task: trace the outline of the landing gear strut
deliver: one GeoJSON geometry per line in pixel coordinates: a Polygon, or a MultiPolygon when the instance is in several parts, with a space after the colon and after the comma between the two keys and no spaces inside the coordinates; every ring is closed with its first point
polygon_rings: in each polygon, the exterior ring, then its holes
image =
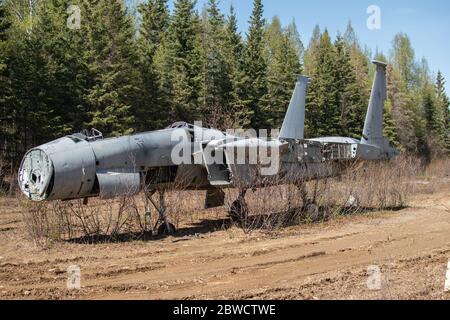
{"type": "Polygon", "coordinates": [[[305,183],[301,183],[296,186],[299,188],[303,203],[303,211],[309,215],[313,221],[318,221],[320,218],[320,211],[316,201],[317,194],[318,182],[316,182],[314,190],[313,198],[312,199],[308,197],[308,192],[307,192],[305,183]]]}
{"type": "Polygon", "coordinates": [[[174,225],[168,221],[167,214],[166,215],[167,207],[165,201],[165,191],[158,191],[159,197],[159,203],[156,203],[153,199],[153,195],[157,192],[154,190],[144,190],[145,196],[146,224],[147,226],[147,221],[151,221],[151,213],[149,209],[150,202],[157,211],[159,215],[159,218],[156,224],[153,228],[153,230],[157,230],[157,235],[165,235],[167,236],[176,234],[176,229],[174,225]]]}
{"type": "Polygon", "coordinates": [[[247,191],[246,189],[240,189],[238,199],[233,202],[231,206],[229,211],[229,215],[230,217],[233,222],[241,222],[246,220],[248,216],[248,208],[247,204],[245,200],[245,196],[247,191]]]}

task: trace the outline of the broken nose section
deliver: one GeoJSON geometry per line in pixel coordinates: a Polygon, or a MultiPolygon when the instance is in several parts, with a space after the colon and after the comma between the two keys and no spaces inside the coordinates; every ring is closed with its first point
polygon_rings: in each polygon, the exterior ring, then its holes
{"type": "Polygon", "coordinates": [[[33,149],[26,154],[22,162],[18,178],[21,191],[29,198],[34,201],[42,201],[47,199],[50,193],[52,188],[54,171],[52,162],[46,153],[39,149],[33,149]]]}
{"type": "Polygon", "coordinates": [[[69,136],[38,147],[33,149],[26,154],[23,160],[18,176],[19,184],[22,191],[28,198],[35,201],[56,200],[65,200],[76,199],[90,196],[93,192],[94,186],[96,179],[96,161],[94,153],[89,143],[86,141],[73,136],[69,136]]]}

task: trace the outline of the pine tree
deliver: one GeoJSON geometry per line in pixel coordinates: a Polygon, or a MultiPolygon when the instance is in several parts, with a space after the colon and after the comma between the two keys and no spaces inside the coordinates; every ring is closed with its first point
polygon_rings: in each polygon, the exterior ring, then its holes
{"type": "Polygon", "coordinates": [[[436,80],[435,88],[437,96],[437,107],[441,109],[443,121],[443,138],[448,152],[450,152],[450,102],[445,90],[445,85],[446,81],[441,71],[439,70],[437,75],[436,80]]]}
{"type": "Polygon", "coordinates": [[[320,44],[321,31],[319,25],[316,25],[315,27],[307,49],[304,54],[304,65],[305,73],[309,75],[315,74],[317,65],[318,48],[320,44]]]}
{"type": "Polygon", "coordinates": [[[282,29],[281,23],[277,17],[273,17],[271,24],[267,28],[265,36],[266,40],[266,52],[268,64],[268,93],[265,99],[267,105],[264,110],[264,114],[270,127],[274,128],[281,127],[284,118],[287,110],[294,86],[298,77],[302,72],[302,67],[300,63],[299,51],[297,47],[298,43],[294,42],[288,31],[282,29]]]}
{"type": "Polygon", "coordinates": [[[367,105],[362,96],[351,61],[350,52],[351,48],[346,45],[343,37],[338,35],[334,45],[336,50],[336,78],[338,107],[340,111],[340,121],[339,121],[341,128],[339,134],[343,136],[349,136],[358,139],[360,138],[363,130],[363,126],[367,109],[367,105]]]}
{"type": "Polygon", "coordinates": [[[86,54],[87,64],[89,68],[91,83],[85,98],[89,108],[90,121],[87,125],[95,127],[107,135],[111,134],[115,136],[133,132],[134,121],[132,105],[136,96],[136,87],[132,80],[136,78],[136,71],[133,65],[136,60],[135,53],[134,32],[132,19],[127,13],[121,0],[116,1],[100,0],[96,2],[84,0],[84,5],[89,18],[85,21],[86,43],[87,50],[86,54]]]}
{"type": "Polygon", "coordinates": [[[415,87],[417,83],[417,79],[415,75],[416,70],[415,55],[414,51],[412,47],[410,39],[405,33],[400,33],[395,36],[393,42],[393,51],[392,56],[394,67],[399,73],[402,79],[405,84],[407,89],[411,89],[415,87]]]}
{"type": "MultiPolygon", "coordinates": [[[[47,131],[41,142],[49,137],[56,137],[74,132],[81,129],[86,118],[84,116],[86,109],[83,96],[86,85],[87,70],[82,59],[84,42],[83,35],[79,30],[67,28],[67,14],[68,0],[51,0],[39,7],[39,21],[33,30],[35,40],[39,47],[39,58],[43,63],[44,70],[40,73],[46,77],[43,81],[47,87],[44,96],[41,95],[40,100],[45,101],[46,106],[44,110],[43,121],[49,121],[44,127],[47,131]]],[[[76,4],[76,0],[69,3],[76,4]]]]}
{"type": "Polygon", "coordinates": [[[415,125],[414,114],[412,110],[410,110],[409,105],[410,101],[406,91],[406,85],[402,82],[400,74],[396,72],[392,65],[388,65],[387,72],[387,82],[388,104],[391,110],[392,117],[396,125],[396,129],[398,136],[399,148],[403,151],[413,154],[417,152],[418,148],[418,141],[415,130],[415,125]]]}
{"type": "Polygon", "coordinates": [[[0,190],[4,185],[4,179],[7,163],[10,163],[11,159],[11,155],[10,153],[11,149],[10,144],[13,137],[12,132],[13,127],[11,122],[12,118],[11,115],[13,111],[9,102],[11,95],[8,71],[8,56],[7,52],[8,40],[8,32],[11,26],[9,15],[3,2],[1,2],[0,5],[0,145],[1,143],[0,152],[0,190]]]}
{"type": "Polygon", "coordinates": [[[433,99],[432,93],[429,89],[431,88],[424,88],[423,97],[423,106],[427,128],[427,129],[431,134],[431,132],[436,133],[439,129],[439,124],[437,120],[438,117],[437,110],[435,103],[433,99]]]}
{"type": "Polygon", "coordinates": [[[286,31],[289,38],[291,42],[295,47],[297,54],[299,58],[299,64],[303,64],[305,49],[304,45],[301,39],[301,37],[296,24],[295,20],[293,20],[288,26],[286,31]]]}
{"type": "Polygon", "coordinates": [[[1,144],[0,151],[2,155],[0,160],[5,165],[12,164],[10,169],[14,168],[20,160],[19,158],[29,145],[28,138],[30,131],[25,120],[29,112],[27,98],[33,93],[28,91],[33,81],[30,80],[31,68],[31,59],[30,55],[32,52],[27,50],[27,43],[29,35],[25,33],[24,21],[20,21],[11,14],[11,4],[18,5],[22,3],[4,2],[0,4],[0,12],[1,16],[0,25],[1,30],[0,37],[0,106],[1,144]],[[19,55],[15,54],[18,52],[22,53],[19,55]]]}
{"type": "Polygon", "coordinates": [[[146,131],[154,129],[159,129],[167,125],[169,121],[167,110],[168,102],[160,85],[160,80],[155,63],[155,57],[160,46],[167,31],[170,16],[167,5],[167,0],[151,0],[138,6],[138,11],[141,17],[141,21],[137,46],[137,53],[139,57],[138,63],[139,75],[139,82],[136,103],[135,102],[134,114],[138,131],[146,131]]]}
{"type": "Polygon", "coordinates": [[[9,29],[11,25],[10,19],[6,10],[5,4],[4,2],[0,2],[0,40],[2,44],[7,40],[7,32],[9,29]]]}
{"type": "Polygon", "coordinates": [[[201,119],[200,96],[202,85],[201,69],[202,65],[201,56],[200,31],[199,19],[194,9],[195,2],[191,0],[177,0],[175,3],[175,10],[161,47],[158,53],[158,69],[161,78],[163,89],[169,100],[169,118],[190,122],[201,119]]]}
{"type": "MultiPolygon", "coordinates": [[[[345,45],[350,57],[350,61],[356,78],[356,82],[359,89],[359,93],[361,97],[361,106],[364,110],[361,112],[365,113],[369,98],[370,94],[372,81],[374,73],[369,75],[371,65],[369,55],[366,51],[362,50],[359,40],[351,23],[349,20],[346,31],[343,36],[345,45]]],[[[387,62],[387,59],[383,56],[378,58],[387,62]]],[[[377,60],[377,55],[374,56],[377,60]]]]}
{"type": "Polygon", "coordinates": [[[225,31],[225,56],[226,62],[229,68],[229,75],[231,83],[230,108],[233,116],[229,127],[239,125],[239,119],[235,119],[235,115],[239,115],[245,107],[243,100],[245,89],[245,74],[243,68],[243,60],[244,46],[241,35],[238,31],[238,23],[235,11],[233,6],[230,6],[230,11],[226,22],[225,31]]]}
{"type": "Polygon", "coordinates": [[[306,120],[307,136],[311,137],[318,136],[338,136],[342,129],[340,122],[341,114],[339,109],[338,92],[338,87],[336,81],[336,52],[327,30],[321,35],[319,44],[317,48],[317,56],[315,57],[317,64],[316,71],[312,76],[312,81],[307,98],[307,113],[306,120]]]}
{"type": "MultiPolygon", "coordinates": [[[[7,106],[6,98],[9,85],[8,81],[7,50],[8,30],[10,29],[11,25],[8,14],[5,5],[2,1],[0,4],[0,92],[2,93],[0,97],[0,102],[1,120],[0,133],[1,137],[6,133],[5,131],[8,111],[7,106]]],[[[0,141],[4,141],[2,137],[0,141]]]]}
{"type": "Polygon", "coordinates": [[[168,8],[167,0],[150,0],[144,3],[143,3],[138,6],[138,11],[141,17],[140,32],[140,49],[144,51],[146,58],[152,63],[157,50],[161,43],[169,25],[170,14],[168,8]]]}
{"type": "Polygon", "coordinates": [[[404,97],[403,110],[396,109],[393,102],[393,112],[394,118],[398,125],[398,131],[401,144],[408,152],[416,153],[422,156],[428,161],[430,157],[430,147],[428,142],[427,127],[427,122],[424,116],[424,108],[426,97],[424,89],[428,84],[429,80],[421,81],[421,75],[424,69],[419,67],[415,60],[415,53],[412,47],[409,37],[405,34],[400,33],[394,37],[393,44],[392,58],[396,80],[404,97]]]}
{"type": "Polygon", "coordinates": [[[203,55],[202,59],[203,63],[203,79],[202,102],[203,100],[202,113],[204,116],[204,121],[207,121],[209,125],[217,127],[224,123],[224,119],[230,111],[229,107],[231,99],[232,83],[230,77],[230,70],[231,66],[227,63],[226,54],[226,39],[225,20],[218,7],[217,0],[208,0],[206,11],[206,16],[203,22],[203,40],[202,51],[203,55]]]}
{"type": "Polygon", "coordinates": [[[79,58],[75,36],[66,26],[67,12],[67,1],[61,0],[50,0],[34,8],[35,15],[31,26],[25,31],[15,30],[19,33],[26,33],[25,37],[16,39],[17,49],[22,51],[23,55],[19,56],[11,71],[12,82],[15,95],[15,114],[18,131],[23,133],[22,143],[24,148],[44,142],[48,139],[66,134],[72,131],[81,124],[79,106],[83,103],[81,98],[83,66],[79,58]]]}
{"type": "Polygon", "coordinates": [[[240,118],[241,122],[244,127],[250,127],[256,130],[268,127],[267,126],[262,109],[265,103],[264,99],[267,93],[267,63],[264,57],[264,34],[265,20],[263,16],[263,5],[261,0],[254,0],[252,15],[249,22],[250,26],[248,33],[243,65],[245,76],[244,108],[240,113],[240,118]]]}
{"type": "MultiPolygon", "coordinates": [[[[236,14],[232,8],[226,20],[220,12],[216,0],[209,0],[201,20],[195,10],[195,0],[176,0],[173,17],[169,15],[168,0],[148,0],[139,5],[139,23],[134,23],[122,0],[7,0],[0,3],[0,167],[6,160],[13,169],[28,148],[78,130],[87,125],[97,127],[108,136],[160,128],[172,121],[205,119],[221,128],[231,127],[222,115],[236,115],[241,126],[258,128],[279,126],[284,117],[296,77],[302,70],[313,78],[307,98],[307,136],[344,135],[360,138],[375,68],[370,65],[371,52],[362,47],[350,21],[345,33],[333,43],[326,31],[322,34],[316,25],[308,48],[304,50],[294,22],[283,28],[277,17],[267,26],[264,18],[262,0],[255,0],[247,38],[245,43],[238,31],[236,14]],[[81,31],[67,28],[68,4],[80,5],[82,14],[81,31]]],[[[433,80],[426,59],[416,62],[410,39],[406,34],[398,34],[394,39],[388,74],[388,100],[385,106],[384,135],[403,151],[427,157],[442,153],[444,141],[450,151],[450,121],[449,100],[445,90],[445,79],[440,71],[433,80]]],[[[387,61],[385,57],[377,52],[374,58],[387,61]]]]}
{"type": "Polygon", "coordinates": [[[397,126],[392,114],[392,104],[390,100],[389,100],[385,102],[384,114],[383,129],[383,133],[384,137],[386,137],[390,143],[390,144],[396,148],[400,147],[400,144],[397,130],[397,126]]]}
{"type": "Polygon", "coordinates": [[[359,41],[355,31],[352,25],[352,23],[350,19],[347,24],[346,30],[343,36],[343,40],[346,44],[347,46],[351,47],[355,45],[359,46],[359,41]]]}

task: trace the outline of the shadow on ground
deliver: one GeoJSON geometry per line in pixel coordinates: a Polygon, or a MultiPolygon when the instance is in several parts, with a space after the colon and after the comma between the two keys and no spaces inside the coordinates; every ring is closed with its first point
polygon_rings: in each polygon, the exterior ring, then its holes
{"type": "MultiPolygon", "coordinates": [[[[377,208],[344,208],[320,207],[314,219],[311,216],[304,208],[294,208],[288,211],[268,214],[253,215],[248,217],[244,221],[234,222],[230,219],[206,219],[192,225],[178,229],[175,235],[169,236],[174,238],[174,242],[185,241],[201,237],[206,234],[226,230],[234,226],[238,226],[246,232],[261,230],[273,231],[279,229],[310,223],[320,222],[324,222],[335,216],[346,216],[359,214],[362,215],[371,213],[382,210],[395,212],[405,209],[405,206],[391,207],[381,209],[377,208]]],[[[166,235],[155,235],[151,232],[127,233],[116,235],[99,235],[85,236],[73,239],[67,240],[68,243],[83,244],[116,243],[122,243],[136,241],[158,241],[170,237],[166,235]]]]}

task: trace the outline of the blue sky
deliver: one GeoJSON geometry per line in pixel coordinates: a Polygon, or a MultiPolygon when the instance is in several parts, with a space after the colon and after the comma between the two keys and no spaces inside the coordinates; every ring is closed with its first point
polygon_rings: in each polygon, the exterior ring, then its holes
{"type": "MultiPolygon", "coordinates": [[[[358,0],[263,0],[265,11],[265,16],[268,20],[276,14],[285,25],[295,19],[298,28],[304,44],[308,43],[315,25],[319,24],[322,29],[326,27],[334,38],[338,31],[344,32],[348,21],[350,19],[361,42],[374,52],[378,49],[389,55],[393,36],[399,32],[404,32],[409,35],[416,53],[416,60],[424,57],[428,60],[431,70],[435,72],[440,69],[448,80],[447,92],[450,92],[450,1],[444,0],[358,0]],[[369,5],[378,5],[381,10],[381,30],[368,30],[366,23],[369,16],[366,12],[369,5]]],[[[248,22],[252,9],[252,0],[220,0],[220,6],[223,12],[227,13],[231,3],[235,6],[239,22],[239,29],[244,35],[248,27],[248,22]]],[[[197,0],[198,10],[203,7],[207,0],[197,0]]],[[[169,0],[171,9],[173,6],[173,0],[169,0]]]]}

